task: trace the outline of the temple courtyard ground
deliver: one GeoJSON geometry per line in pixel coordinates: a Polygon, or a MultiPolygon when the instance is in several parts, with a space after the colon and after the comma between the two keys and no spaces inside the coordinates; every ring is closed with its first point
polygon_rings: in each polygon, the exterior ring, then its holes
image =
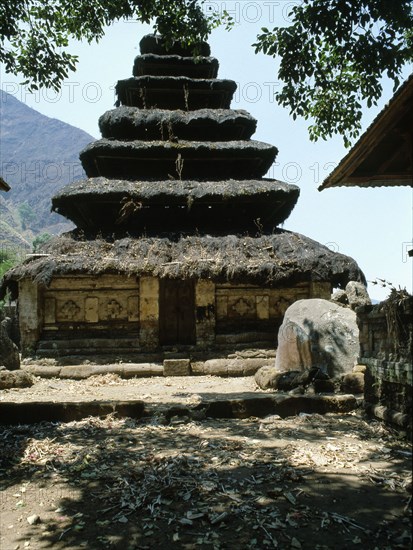
{"type": "Polygon", "coordinates": [[[378,422],[365,417],[361,407],[345,412],[303,412],[283,418],[277,414],[256,414],[246,417],[248,405],[239,418],[229,418],[228,408],[204,409],[199,404],[236,402],[238,414],[242,408],[239,403],[255,402],[264,406],[274,393],[257,390],[253,377],[223,378],[208,376],[128,379],[110,373],[79,380],[55,378],[40,379],[30,388],[1,390],[0,403],[66,402],[143,401],[146,413],[132,418],[114,413],[100,417],[92,416],[69,422],[43,422],[9,425],[3,419],[0,428],[0,546],[1,550],[34,549],[196,549],[200,548],[223,549],[404,549],[411,548],[411,445],[402,435],[378,422]],[[215,418],[208,415],[209,409],[218,411],[215,418]]]}

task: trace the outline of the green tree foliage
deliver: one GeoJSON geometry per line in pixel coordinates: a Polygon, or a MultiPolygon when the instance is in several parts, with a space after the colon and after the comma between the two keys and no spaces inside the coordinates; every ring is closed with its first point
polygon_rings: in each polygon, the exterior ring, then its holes
{"type": "Polygon", "coordinates": [[[18,206],[18,210],[23,230],[29,228],[32,223],[36,220],[36,214],[31,206],[25,201],[26,202],[22,203],[18,206]]]}
{"type": "MultiPolygon", "coordinates": [[[[4,274],[4,273],[10,269],[18,263],[16,256],[10,251],[6,250],[0,248],[0,282],[4,274]]],[[[1,321],[8,294],[5,300],[0,300],[0,319],[1,321]]]]}
{"type": "Polygon", "coordinates": [[[363,102],[369,107],[376,104],[382,93],[382,77],[385,75],[394,81],[394,88],[397,88],[403,67],[413,60],[413,0],[304,0],[292,8],[292,24],[287,27],[277,27],[270,31],[264,27],[255,44],[256,51],[275,57],[279,56],[281,60],[278,75],[283,87],[276,94],[277,102],[288,108],[293,117],[312,118],[314,122],[309,128],[310,139],[314,141],[321,137],[325,139],[335,133],[341,134],[346,146],[360,133],[363,102]]]}
{"type": "MultiPolygon", "coordinates": [[[[310,139],[326,138],[337,132],[342,135],[346,145],[359,134],[364,101],[369,106],[376,104],[382,93],[382,76],[387,75],[397,87],[403,67],[413,60],[413,0],[303,0],[291,9],[291,26],[262,29],[255,44],[255,50],[280,59],[278,78],[283,85],[276,95],[277,102],[289,109],[294,118],[300,116],[313,121],[309,127],[310,139]]],[[[165,37],[168,44],[176,38],[190,45],[207,38],[212,28],[223,22],[230,28],[232,19],[225,13],[206,16],[203,8],[204,0],[75,0],[3,0],[0,4],[0,60],[8,72],[23,75],[29,87],[48,86],[58,90],[69,71],[75,69],[77,58],[68,51],[70,39],[93,41],[102,38],[106,26],[115,21],[126,18],[154,24],[154,30],[165,37]]]]}
{"type": "Polygon", "coordinates": [[[5,250],[0,249],[0,279],[3,277],[4,273],[14,266],[17,262],[17,260],[15,256],[12,252],[5,250]]]}
{"type": "Polygon", "coordinates": [[[24,75],[25,82],[32,91],[43,85],[58,90],[70,71],[75,69],[78,58],[67,50],[70,39],[97,41],[103,36],[108,25],[120,19],[134,19],[144,23],[154,22],[154,30],[165,37],[168,43],[178,38],[190,45],[207,38],[212,28],[222,21],[220,17],[206,18],[202,9],[202,2],[195,0],[109,0],[2,0],[0,4],[0,61],[4,64],[6,72],[24,75]]]}
{"type": "Polygon", "coordinates": [[[53,236],[46,232],[43,233],[35,237],[32,243],[33,251],[33,252],[37,252],[41,249],[42,245],[49,241],[52,237],[53,236]]]}

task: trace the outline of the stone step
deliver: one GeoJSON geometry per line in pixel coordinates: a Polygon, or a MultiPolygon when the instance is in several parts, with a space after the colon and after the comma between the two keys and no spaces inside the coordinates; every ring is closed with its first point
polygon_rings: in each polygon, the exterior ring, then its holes
{"type": "Polygon", "coordinates": [[[236,334],[216,334],[215,341],[217,346],[224,345],[227,349],[229,345],[238,344],[247,344],[251,347],[264,347],[270,343],[274,345],[274,343],[276,340],[276,331],[268,332],[263,332],[253,331],[236,334]]]}
{"type": "Polygon", "coordinates": [[[92,348],[100,350],[111,348],[116,349],[135,349],[139,346],[139,342],[138,338],[131,339],[113,338],[112,339],[96,338],[88,334],[87,338],[80,338],[74,339],[72,334],[72,339],[43,339],[39,341],[37,350],[53,350],[66,348],[71,349],[75,348],[88,350],[92,348]]]}
{"type": "Polygon", "coordinates": [[[160,76],[183,76],[191,78],[202,78],[207,79],[216,78],[218,73],[219,64],[217,58],[207,57],[185,57],[178,55],[165,55],[145,54],[136,57],[134,61],[133,72],[133,76],[143,76],[147,75],[160,76]]]}
{"type": "Polygon", "coordinates": [[[154,108],[175,110],[180,109],[187,111],[206,108],[229,109],[233,95],[237,87],[236,83],[232,80],[206,79],[196,79],[185,77],[153,76],[141,76],[118,81],[116,88],[119,104],[138,107],[142,109],[150,109],[154,108]]]}
{"type": "Polygon", "coordinates": [[[46,348],[42,349],[38,348],[36,350],[36,357],[41,358],[54,358],[78,356],[91,358],[95,361],[97,357],[103,357],[101,356],[112,357],[113,359],[120,358],[126,359],[135,355],[141,351],[137,345],[134,349],[130,347],[125,348],[114,346],[113,348],[87,347],[69,347],[66,342],[66,347],[58,348],[46,348]]]}
{"type": "Polygon", "coordinates": [[[240,232],[257,232],[257,218],[262,231],[270,231],[286,219],[294,207],[299,195],[299,187],[272,180],[229,180],[218,182],[204,182],[171,180],[158,182],[142,181],[112,180],[101,177],[75,182],[62,189],[59,194],[52,199],[52,209],[75,223],[80,229],[96,231],[100,229],[106,230],[117,226],[131,231],[162,232],[167,228],[171,231],[199,232],[208,234],[227,233],[236,230],[240,232]],[[129,213],[125,208],[121,214],[122,205],[131,204],[129,213]]]}
{"type": "Polygon", "coordinates": [[[278,152],[277,147],[257,141],[231,141],[223,142],[155,141],[149,142],[137,140],[127,142],[116,140],[101,139],[90,144],[80,152],[80,159],[88,177],[103,177],[140,180],[141,179],[191,179],[216,180],[260,178],[264,176],[273,163],[278,152]]]}
{"type": "Polygon", "coordinates": [[[161,36],[153,34],[146,34],[141,40],[139,44],[141,54],[172,55],[176,55],[188,57],[195,55],[200,56],[209,57],[211,52],[209,44],[203,41],[196,44],[190,47],[184,45],[177,41],[167,47],[166,46],[164,41],[161,36]]]}
{"type": "Polygon", "coordinates": [[[217,109],[201,109],[193,111],[176,111],[157,109],[143,110],[136,107],[122,106],[107,112],[99,118],[99,127],[103,138],[112,138],[126,140],[171,140],[175,139],[197,141],[215,141],[248,140],[256,130],[257,120],[244,110],[217,109]]]}
{"type": "Polygon", "coordinates": [[[247,393],[241,397],[220,397],[215,394],[210,397],[202,395],[201,402],[195,405],[166,404],[162,402],[154,402],[144,396],[141,400],[121,400],[65,401],[61,402],[47,401],[14,402],[11,400],[0,402],[0,425],[30,424],[43,421],[68,422],[92,416],[102,416],[115,413],[117,418],[139,418],[159,415],[160,410],[168,423],[175,416],[186,416],[199,422],[204,418],[241,418],[255,417],[262,418],[269,415],[277,415],[284,418],[302,413],[313,414],[342,413],[348,413],[358,408],[359,404],[355,395],[293,395],[278,393],[274,395],[266,393],[247,393]]]}

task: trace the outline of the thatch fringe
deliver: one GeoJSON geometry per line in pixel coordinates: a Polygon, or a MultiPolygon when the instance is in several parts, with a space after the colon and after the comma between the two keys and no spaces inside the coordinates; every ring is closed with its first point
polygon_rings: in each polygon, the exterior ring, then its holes
{"type": "Polygon", "coordinates": [[[7,286],[16,292],[16,281],[29,277],[37,284],[47,286],[55,276],[115,274],[130,276],[150,275],[161,278],[196,279],[207,278],[219,282],[227,282],[273,286],[283,286],[306,281],[331,281],[335,287],[344,287],[350,279],[365,282],[365,277],[354,260],[347,256],[333,252],[325,246],[302,235],[278,229],[274,234],[255,237],[230,235],[223,237],[199,236],[182,236],[159,238],[142,237],[136,238],[130,237],[118,239],[102,238],[87,239],[76,231],[54,238],[44,246],[42,253],[47,255],[34,255],[6,274],[2,286],[3,294],[7,286]]]}

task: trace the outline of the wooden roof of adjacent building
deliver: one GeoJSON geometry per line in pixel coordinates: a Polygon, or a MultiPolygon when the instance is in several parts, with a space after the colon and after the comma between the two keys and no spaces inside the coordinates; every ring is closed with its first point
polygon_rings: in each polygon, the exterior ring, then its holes
{"type": "Polygon", "coordinates": [[[0,190],[5,191],[9,191],[10,189],[10,187],[1,176],[0,178],[0,190]]]}
{"type": "Polygon", "coordinates": [[[319,191],[332,187],[346,186],[371,187],[412,185],[413,181],[413,73],[403,84],[361,137],[330,175],[325,180],[318,189],[319,191]]]}

